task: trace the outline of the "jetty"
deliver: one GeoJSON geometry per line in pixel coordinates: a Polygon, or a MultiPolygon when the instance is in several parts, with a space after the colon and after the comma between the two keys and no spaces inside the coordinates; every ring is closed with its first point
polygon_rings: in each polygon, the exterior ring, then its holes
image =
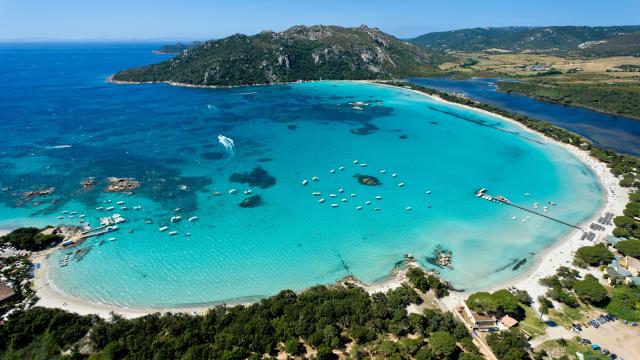
{"type": "Polygon", "coordinates": [[[542,213],[536,211],[517,204],[515,204],[505,197],[501,195],[494,196],[489,194],[485,188],[482,188],[475,193],[476,197],[489,201],[496,202],[508,205],[530,213],[559,223],[579,230],[584,232],[584,230],[578,226],[542,213]]]}

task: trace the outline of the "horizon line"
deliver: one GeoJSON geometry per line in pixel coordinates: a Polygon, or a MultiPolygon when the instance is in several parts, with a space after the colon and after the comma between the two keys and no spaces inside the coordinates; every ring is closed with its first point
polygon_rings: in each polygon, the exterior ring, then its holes
{"type": "MultiPolygon", "coordinates": [[[[204,41],[221,39],[240,32],[231,33],[233,34],[217,37],[203,37],[199,38],[192,36],[186,36],[182,38],[170,36],[165,37],[121,38],[102,37],[82,38],[42,37],[4,38],[0,38],[0,43],[75,43],[90,42],[97,43],[101,42],[105,43],[142,42],[173,42],[196,41],[204,41]]],[[[410,36],[398,36],[390,32],[383,31],[399,39],[409,39],[432,33],[438,33],[474,29],[519,28],[569,27],[613,27],[640,26],[640,24],[595,25],[518,25],[496,26],[482,26],[455,28],[447,30],[429,31],[410,36]]],[[[293,26],[314,26],[318,25],[333,26],[338,26],[347,28],[356,26],[347,26],[331,24],[301,24],[293,26]]],[[[270,29],[264,29],[252,34],[240,33],[249,36],[257,34],[264,31],[274,31],[270,29]]],[[[366,24],[360,24],[370,27],[381,29],[380,27],[366,24]]],[[[281,31],[294,27],[291,26],[281,31]]]]}

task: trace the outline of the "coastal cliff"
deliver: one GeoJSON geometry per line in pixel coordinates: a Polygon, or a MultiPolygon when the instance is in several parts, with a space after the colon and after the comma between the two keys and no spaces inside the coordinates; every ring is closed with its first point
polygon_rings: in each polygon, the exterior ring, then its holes
{"type": "Polygon", "coordinates": [[[319,25],[315,26],[296,26],[282,32],[265,31],[252,36],[237,34],[223,39],[207,41],[192,49],[186,50],[179,56],[157,64],[121,71],[112,76],[112,80],[118,82],[166,82],[205,86],[231,86],[280,83],[313,80],[380,79],[425,75],[434,71],[435,67],[441,60],[441,55],[434,51],[420,48],[400,40],[377,29],[364,26],[353,28],[319,25]]]}

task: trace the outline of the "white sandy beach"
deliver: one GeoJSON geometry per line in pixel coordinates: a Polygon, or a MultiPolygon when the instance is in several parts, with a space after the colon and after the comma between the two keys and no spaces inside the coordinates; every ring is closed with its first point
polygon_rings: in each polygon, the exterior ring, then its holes
{"type": "MultiPolygon", "coordinates": [[[[59,308],[82,314],[96,314],[102,317],[108,318],[112,312],[128,318],[137,317],[156,312],[173,312],[196,313],[200,314],[206,312],[207,307],[187,308],[148,309],[140,308],[129,309],[113,305],[95,303],[71,297],[58,290],[48,278],[45,258],[48,253],[39,253],[32,256],[33,263],[41,263],[41,268],[37,270],[33,285],[40,300],[37,305],[46,307],[59,308]]],[[[512,279],[486,290],[494,290],[511,286],[526,290],[535,299],[547,290],[539,284],[539,279],[554,274],[558,266],[570,264],[577,249],[582,246],[593,244],[590,240],[581,241],[582,231],[575,230],[566,236],[537,256],[534,264],[527,271],[512,279]]],[[[605,192],[604,206],[588,221],[583,224],[583,228],[588,228],[588,224],[608,211],[617,215],[621,214],[628,200],[628,190],[619,186],[619,180],[609,170],[605,164],[590,156],[588,152],[566,144],[544,137],[547,142],[557,144],[573,154],[590,168],[598,178],[605,192]]],[[[406,281],[405,271],[399,271],[395,275],[377,283],[365,286],[365,290],[370,293],[390,290],[399,286],[406,281]]],[[[405,89],[442,102],[489,114],[510,122],[529,132],[534,132],[516,121],[490,112],[459,104],[448,102],[436,96],[432,96],[415,90],[405,89]]],[[[453,293],[442,301],[450,311],[466,297],[468,293],[453,293]]],[[[605,232],[598,232],[600,239],[603,233],[610,234],[613,226],[607,226],[605,232]]],[[[381,86],[392,86],[377,83],[375,84],[381,86]]]]}

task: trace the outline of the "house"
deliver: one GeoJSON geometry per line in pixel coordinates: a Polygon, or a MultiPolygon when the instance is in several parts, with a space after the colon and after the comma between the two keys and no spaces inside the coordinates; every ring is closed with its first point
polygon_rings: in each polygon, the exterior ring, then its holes
{"type": "Polygon", "coordinates": [[[631,274],[623,268],[619,266],[609,266],[604,269],[605,275],[607,275],[607,278],[610,285],[614,285],[624,283],[626,282],[626,278],[631,276],[631,274]]]}
{"type": "Polygon", "coordinates": [[[464,312],[466,317],[469,321],[471,325],[474,330],[485,331],[490,331],[497,330],[497,321],[495,317],[486,315],[480,314],[470,309],[464,304],[464,312]]]}
{"type": "Polygon", "coordinates": [[[638,274],[640,271],[640,260],[630,256],[625,256],[620,259],[619,264],[628,271],[632,273],[633,274],[638,274]]]}
{"type": "Polygon", "coordinates": [[[519,322],[515,319],[507,315],[506,314],[500,321],[501,325],[502,325],[508,329],[509,329],[517,325],[518,323],[519,322]]]}
{"type": "Polygon", "coordinates": [[[4,283],[0,283],[0,303],[1,303],[14,297],[15,293],[13,289],[4,283]]]}

